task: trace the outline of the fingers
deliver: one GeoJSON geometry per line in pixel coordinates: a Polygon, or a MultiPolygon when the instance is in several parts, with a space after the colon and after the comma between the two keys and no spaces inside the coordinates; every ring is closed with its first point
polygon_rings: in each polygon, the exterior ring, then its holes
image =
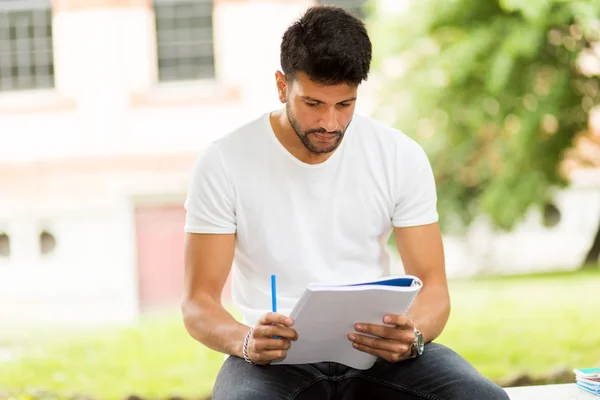
{"type": "Polygon", "coordinates": [[[271,312],[262,316],[256,326],[253,328],[249,345],[249,357],[254,363],[263,365],[286,356],[288,350],[291,346],[291,341],[298,340],[298,335],[296,331],[290,327],[295,323],[292,319],[281,314],[271,312]]]}
{"type": "Polygon", "coordinates": [[[289,340],[281,338],[276,339],[263,337],[253,338],[249,344],[249,358],[254,363],[264,365],[274,360],[286,357],[287,351],[291,346],[291,342],[289,340]]]}
{"type": "Polygon", "coordinates": [[[414,328],[404,329],[400,328],[381,325],[359,323],[355,325],[355,330],[358,332],[375,336],[386,339],[398,341],[405,343],[412,343],[414,340],[414,328]]]}
{"type": "Polygon", "coordinates": [[[253,363],[262,365],[267,364],[272,361],[282,358],[286,355],[287,351],[285,350],[271,350],[267,351],[254,353],[253,351],[249,356],[253,363]]]}
{"type": "Polygon", "coordinates": [[[357,332],[366,333],[383,338],[393,340],[399,340],[405,342],[412,342],[414,339],[414,324],[412,320],[405,315],[398,315],[390,314],[383,317],[383,323],[388,325],[383,325],[359,323],[355,324],[355,328],[357,332]]]}
{"type": "Polygon", "coordinates": [[[298,339],[298,334],[294,329],[279,325],[262,325],[258,324],[254,329],[252,335],[255,338],[270,338],[274,336],[294,341],[298,339]]]}
{"type": "Polygon", "coordinates": [[[401,361],[409,358],[410,354],[410,349],[406,352],[400,353],[396,353],[384,350],[378,348],[374,348],[361,344],[357,343],[353,343],[353,347],[358,350],[367,353],[371,354],[384,359],[388,361],[393,363],[401,361]]]}
{"type": "Polygon", "coordinates": [[[293,319],[289,318],[284,315],[272,312],[270,312],[263,315],[254,329],[255,337],[265,337],[280,336],[292,340],[297,340],[298,338],[297,332],[294,329],[290,328],[294,323],[293,319]]]}
{"type": "Polygon", "coordinates": [[[381,350],[392,353],[399,354],[403,354],[410,351],[410,344],[404,343],[402,342],[370,337],[362,335],[354,334],[349,334],[348,339],[355,344],[366,347],[374,349],[381,350]]]}
{"type": "Polygon", "coordinates": [[[392,314],[384,316],[383,321],[386,324],[390,324],[395,326],[400,329],[410,330],[414,330],[414,324],[412,320],[405,315],[395,315],[392,314]]]}
{"type": "Polygon", "coordinates": [[[291,346],[291,341],[283,338],[256,337],[253,333],[249,342],[248,351],[248,355],[251,361],[256,364],[264,365],[274,360],[282,358],[286,356],[288,350],[291,346]]]}
{"type": "Polygon", "coordinates": [[[284,315],[272,312],[264,314],[261,318],[258,323],[259,325],[263,325],[278,324],[290,327],[291,325],[292,327],[294,320],[284,315]]]}
{"type": "Polygon", "coordinates": [[[414,323],[407,317],[403,315],[387,315],[383,318],[383,322],[389,325],[382,325],[359,323],[355,324],[356,331],[363,334],[349,333],[348,338],[356,349],[376,356],[385,359],[390,362],[397,362],[409,358],[411,351],[411,347],[414,341],[414,323]]]}
{"type": "Polygon", "coordinates": [[[288,350],[291,346],[291,341],[289,340],[280,338],[276,339],[265,338],[255,339],[253,349],[258,352],[263,352],[267,350],[288,350]]]}

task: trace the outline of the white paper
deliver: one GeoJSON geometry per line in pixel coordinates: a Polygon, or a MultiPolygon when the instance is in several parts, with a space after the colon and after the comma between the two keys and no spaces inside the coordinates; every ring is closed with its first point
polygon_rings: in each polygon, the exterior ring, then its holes
{"type": "Polygon", "coordinates": [[[355,332],[354,324],[359,322],[383,325],[383,317],[387,314],[405,314],[423,284],[418,278],[412,277],[415,283],[411,287],[378,285],[329,287],[321,285],[311,285],[307,288],[290,315],[295,321],[293,327],[298,333],[299,339],[293,342],[284,359],[273,361],[272,364],[297,364],[323,362],[336,362],[361,370],[371,368],[377,357],[354,349],[347,337],[349,333],[355,332]]]}

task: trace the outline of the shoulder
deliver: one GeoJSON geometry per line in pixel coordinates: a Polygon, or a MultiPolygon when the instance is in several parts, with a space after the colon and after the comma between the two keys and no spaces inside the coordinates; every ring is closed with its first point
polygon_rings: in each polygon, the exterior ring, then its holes
{"type": "Polygon", "coordinates": [[[247,123],[236,128],[213,143],[223,152],[233,152],[242,150],[248,150],[247,146],[254,147],[263,140],[268,139],[268,132],[267,128],[269,122],[268,118],[269,114],[264,114],[247,123]]]}
{"type": "Polygon", "coordinates": [[[224,135],[208,144],[202,151],[200,156],[200,160],[212,163],[227,163],[236,160],[240,160],[247,156],[257,153],[252,149],[262,147],[263,143],[268,137],[265,123],[268,121],[268,114],[264,114],[259,117],[224,134],[224,135]]]}
{"type": "Polygon", "coordinates": [[[375,119],[366,116],[355,114],[352,123],[359,139],[366,141],[365,145],[378,147],[395,159],[400,162],[409,162],[419,160],[426,156],[423,147],[415,140],[400,130],[375,119]]]}

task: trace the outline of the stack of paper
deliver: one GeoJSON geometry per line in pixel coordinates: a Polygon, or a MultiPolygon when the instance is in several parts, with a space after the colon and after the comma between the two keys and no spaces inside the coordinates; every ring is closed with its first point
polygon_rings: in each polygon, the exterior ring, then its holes
{"type": "Polygon", "coordinates": [[[346,336],[354,331],[354,324],[358,322],[383,325],[383,317],[387,314],[404,315],[423,285],[421,279],[411,275],[403,275],[384,278],[369,282],[359,282],[341,285],[309,284],[290,315],[295,321],[292,327],[297,331],[299,339],[293,343],[283,359],[273,361],[272,364],[297,364],[327,362],[336,362],[358,369],[368,369],[376,362],[376,356],[354,349],[346,336]]]}
{"type": "Polygon", "coordinates": [[[581,369],[574,369],[576,377],[576,383],[580,388],[597,396],[600,396],[600,368],[585,368],[581,369]]]}

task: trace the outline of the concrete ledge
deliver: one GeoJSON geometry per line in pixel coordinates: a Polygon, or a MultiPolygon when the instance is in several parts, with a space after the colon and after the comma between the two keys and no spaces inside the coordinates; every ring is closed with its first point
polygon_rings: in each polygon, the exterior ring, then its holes
{"type": "Polygon", "coordinates": [[[534,386],[530,386],[506,388],[505,389],[511,400],[598,400],[600,398],[584,391],[578,387],[574,384],[558,384],[534,386]]]}

